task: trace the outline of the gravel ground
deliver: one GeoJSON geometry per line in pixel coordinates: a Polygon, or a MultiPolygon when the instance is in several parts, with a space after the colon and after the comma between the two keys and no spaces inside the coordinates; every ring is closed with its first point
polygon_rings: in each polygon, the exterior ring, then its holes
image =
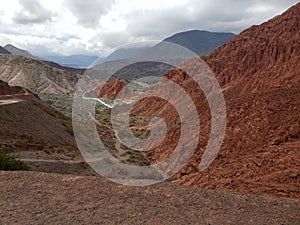
{"type": "Polygon", "coordinates": [[[300,224],[299,200],[295,199],[266,197],[231,193],[186,187],[168,183],[163,183],[152,186],[138,188],[118,185],[99,177],[84,177],[33,172],[0,172],[0,224],[120,224],[238,224],[300,224]]]}

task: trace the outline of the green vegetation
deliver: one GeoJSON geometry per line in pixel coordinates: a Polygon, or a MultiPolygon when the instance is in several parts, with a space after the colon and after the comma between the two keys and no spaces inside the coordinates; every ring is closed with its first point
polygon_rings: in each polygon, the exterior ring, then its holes
{"type": "Polygon", "coordinates": [[[29,142],[29,140],[25,138],[15,138],[10,140],[14,143],[23,144],[28,144],[29,142]]]}
{"type": "MultiPolygon", "coordinates": [[[[122,144],[119,144],[115,137],[115,133],[112,127],[111,120],[111,109],[98,102],[95,105],[95,118],[97,121],[97,130],[100,138],[104,145],[110,152],[114,157],[118,158],[125,163],[135,165],[149,165],[149,161],[148,157],[144,155],[137,151],[128,148],[122,144]]],[[[73,98],[70,96],[55,95],[47,94],[38,94],[41,98],[49,103],[54,109],[50,113],[48,109],[45,109],[45,112],[54,117],[62,124],[65,126],[67,131],[73,135],[72,122],[70,118],[72,115],[72,110],[73,98]]],[[[146,138],[150,135],[150,131],[144,127],[149,124],[149,120],[142,118],[138,118],[132,115],[130,118],[130,127],[136,127],[132,129],[134,134],[141,139],[146,138]]],[[[67,154],[68,151],[63,151],[63,149],[47,145],[44,150],[48,154],[63,153],[67,154]]],[[[104,103],[111,105],[120,105],[124,104],[124,101],[117,99],[118,100],[110,99],[101,99],[104,103]]],[[[147,88],[146,85],[138,84],[133,84],[135,90],[142,91],[146,91],[147,88]]]]}
{"type": "Polygon", "coordinates": [[[0,147],[0,170],[11,171],[20,171],[20,170],[24,171],[28,171],[30,168],[22,162],[18,160],[11,156],[12,151],[10,148],[6,147],[0,147]]]}
{"type": "Polygon", "coordinates": [[[17,138],[15,138],[4,136],[0,136],[0,140],[3,140],[9,143],[17,144],[26,145],[32,140],[32,137],[28,135],[23,135],[17,138]]]}
{"type": "Polygon", "coordinates": [[[56,113],[53,111],[47,108],[43,108],[43,111],[53,117],[56,117],[56,113]]]}
{"type": "Polygon", "coordinates": [[[51,94],[44,94],[38,93],[38,95],[42,100],[47,102],[54,108],[58,111],[64,114],[66,117],[71,118],[72,116],[72,112],[73,98],[72,96],[68,96],[51,94]]]}
{"type": "Polygon", "coordinates": [[[128,89],[132,91],[141,92],[145,92],[152,86],[146,83],[140,83],[134,82],[129,84],[128,85],[128,89]]]}
{"type": "Polygon", "coordinates": [[[51,108],[41,107],[44,112],[51,116],[55,118],[64,126],[66,131],[73,136],[74,136],[73,130],[72,121],[69,117],[58,111],[53,110],[49,109],[51,108]]]}

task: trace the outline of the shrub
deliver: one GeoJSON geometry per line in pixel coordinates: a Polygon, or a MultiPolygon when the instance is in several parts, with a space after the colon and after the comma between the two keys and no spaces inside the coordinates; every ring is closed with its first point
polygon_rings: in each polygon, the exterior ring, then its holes
{"type": "Polygon", "coordinates": [[[11,171],[16,171],[25,170],[26,172],[30,168],[21,161],[16,159],[9,154],[13,151],[9,148],[5,147],[0,147],[0,170],[11,171]]]}
{"type": "Polygon", "coordinates": [[[47,108],[43,108],[43,111],[49,115],[56,118],[56,114],[53,110],[52,112],[51,110],[47,108]]]}

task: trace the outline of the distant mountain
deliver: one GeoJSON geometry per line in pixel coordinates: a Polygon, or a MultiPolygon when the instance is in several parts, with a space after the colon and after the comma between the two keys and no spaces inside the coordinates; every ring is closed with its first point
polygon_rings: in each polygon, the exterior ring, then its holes
{"type": "Polygon", "coordinates": [[[12,54],[4,48],[0,46],[0,54],[12,54]]]}
{"type": "MultiPolygon", "coordinates": [[[[168,38],[152,47],[140,48],[121,49],[116,51],[102,61],[99,61],[96,70],[96,75],[103,73],[110,74],[124,81],[129,82],[141,78],[150,76],[159,78],[173,68],[173,66],[162,63],[160,59],[170,61],[174,66],[186,59],[191,57],[191,51],[196,55],[205,55],[209,54],[235,36],[233,33],[220,33],[205,31],[194,30],[176,34],[168,38]],[[117,72],[116,68],[123,68],[117,72]],[[180,45],[177,48],[175,44],[180,45]],[[142,62],[134,63],[137,61],[141,61],[142,62]]],[[[151,78],[144,80],[148,83],[155,83],[159,80],[151,78]]]]}
{"type": "Polygon", "coordinates": [[[4,50],[3,51],[9,52],[4,54],[8,54],[10,53],[14,55],[20,55],[29,58],[41,60],[43,59],[55,62],[64,66],[75,68],[86,68],[90,66],[98,57],[94,56],[80,55],[74,55],[68,56],[58,55],[42,56],[38,57],[33,55],[29,52],[25,50],[18,48],[17,47],[10,44],[8,44],[3,48],[4,50]]]}
{"type": "Polygon", "coordinates": [[[32,55],[32,54],[27,51],[16,47],[10,44],[9,44],[4,47],[4,48],[12,54],[15,55],[19,55],[30,58],[34,58],[36,59],[38,58],[32,55]]]}
{"type": "Polygon", "coordinates": [[[185,47],[189,49],[198,55],[207,55],[222,45],[235,36],[235,34],[231,33],[222,33],[205,31],[195,30],[191,30],[193,31],[181,32],[183,33],[178,33],[170,37],[165,39],[164,41],[173,43],[185,47]]]}
{"type": "Polygon", "coordinates": [[[75,84],[76,84],[79,78],[84,72],[86,70],[80,69],[68,68],[52,62],[45,61],[33,59],[18,55],[0,55],[0,79],[8,83],[12,86],[20,86],[35,92],[43,93],[60,94],[69,94],[73,92],[75,84]]]}
{"type": "Polygon", "coordinates": [[[142,54],[147,51],[150,47],[146,47],[142,48],[138,48],[120,49],[115,51],[103,60],[108,61],[114,61],[124,59],[133,58],[138,56],[142,54]]]}
{"type": "Polygon", "coordinates": [[[204,31],[197,30],[193,30],[176,34],[163,40],[163,41],[152,47],[136,48],[121,49],[117,50],[103,60],[103,61],[108,62],[115,61],[124,60],[141,57],[150,55],[154,57],[155,55],[159,56],[163,56],[174,58],[174,56],[178,55],[177,49],[173,46],[164,42],[173,43],[179,45],[188,49],[192,51],[199,56],[203,55],[207,55],[222,45],[235,36],[235,34],[231,33],[223,33],[204,31]]]}
{"type": "Polygon", "coordinates": [[[96,56],[78,55],[65,56],[61,55],[51,55],[47,56],[40,56],[41,58],[55,62],[65,66],[76,68],[88,68],[94,61],[98,59],[98,57],[96,56]]]}

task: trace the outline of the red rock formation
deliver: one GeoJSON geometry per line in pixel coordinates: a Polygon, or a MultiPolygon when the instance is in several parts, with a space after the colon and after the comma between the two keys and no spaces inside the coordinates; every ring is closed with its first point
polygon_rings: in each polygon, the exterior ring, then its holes
{"type": "MultiPolygon", "coordinates": [[[[259,194],[269,194],[299,198],[300,144],[300,50],[300,2],[283,14],[259,26],[253,26],[234,38],[209,56],[203,58],[214,72],[223,90],[227,106],[227,129],[224,143],[217,158],[207,170],[200,173],[198,167],[210,133],[210,116],[208,104],[203,94],[193,80],[187,76],[184,72],[176,70],[170,71],[165,77],[171,79],[186,89],[193,100],[198,111],[201,125],[201,133],[197,151],[188,165],[183,168],[175,177],[175,182],[200,187],[236,191],[259,194]]],[[[180,135],[180,124],[173,108],[162,100],[150,99],[141,102],[133,111],[145,117],[159,116],[164,117],[170,126],[166,139],[153,153],[153,161],[161,161],[172,152],[180,135]]],[[[190,113],[187,106],[186,114],[190,113]]]]}
{"type": "Polygon", "coordinates": [[[123,99],[129,98],[135,94],[126,87],[126,83],[118,78],[116,78],[111,81],[104,84],[103,83],[99,85],[96,89],[97,92],[99,97],[101,98],[114,99],[118,97],[119,98],[125,98],[123,99]],[[101,93],[100,91],[101,88],[101,93]]]}
{"type": "Polygon", "coordinates": [[[297,4],[283,14],[259,26],[253,26],[246,30],[218,49],[209,56],[203,58],[216,74],[222,87],[234,88],[234,92],[242,94],[251,91],[251,92],[264,91],[272,87],[289,86],[300,83],[300,69],[299,65],[300,59],[300,5],[297,4]]]}

